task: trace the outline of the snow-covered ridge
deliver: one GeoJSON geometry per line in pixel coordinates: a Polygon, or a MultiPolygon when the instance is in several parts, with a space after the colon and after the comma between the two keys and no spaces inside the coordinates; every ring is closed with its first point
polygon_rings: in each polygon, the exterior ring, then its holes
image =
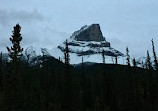
{"type": "MultiPolygon", "coordinates": [[[[100,42],[90,41],[92,42],[81,41],[77,41],[72,39],[68,39],[68,41],[69,49],[70,53],[75,53],[79,56],[83,56],[97,54],[101,54],[104,49],[106,55],[111,56],[122,56],[124,55],[120,52],[116,50],[111,47],[110,48],[110,43],[105,41],[100,42]]],[[[59,46],[57,47],[62,51],[64,51],[65,47],[65,42],[59,46]]]]}
{"type": "MultiPolygon", "coordinates": [[[[31,65],[40,64],[41,62],[42,61],[38,58],[41,56],[43,56],[43,54],[46,56],[50,56],[50,57],[52,56],[58,59],[60,56],[60,60],[64,61],[64,52],[59,49],[60,48],[56,48],[49,50],[51,49],[37,47],[29,46],[31,47],[27,47],[24,52],[23,51],[25,57],[28,61],[30,64],[31,65]],[[28,58],[29,56],[29,60],[28,58]]],[[[103,61],[102,54],[100,53],[95,53],[97,54],[88,55],[84,55],[83,58],[84,62],[98,63],[102,63],[103,61]]],[[[78,64],[82,62],[82,56],[79,56],[75,53],[70,53],[70,63],[73,64],[78,64]]],[[[143,66],[141,65],[145,65],[146,59],[146,57],[139,57],[134,59],[136,59],[136,62],[138,67],[142,67],[143,66]],[[143,61],[143,64],[142,63],[143,61]]],[[[115,57],[113,56],[107,56],[106,54],[105,58],[105,62],[109,64],[115,64],[115,57]]],[[[119,56],[117,57],[118,59],[118,64],[126,65],[126,57],[124,54],[123,56],[119,56]]],[[[152,65],[154,65],[154,60],[155,59],[151,58],[152,65]]],[[[107,48],[110,52],[112,49],[111,49],[107,47],[107,48]]],[[[6,54],[2,57],[6,57],[8,58],[8,56],[6,56],[6,54]]],[[[131,64],[132,64],[132,60],[133,58],[130,59],[131,64]]],[[[62,43],[63,47],[65,46],[62,43]]],[[[71,47],[70,48],[71,50],[71,47]]],[[[76,48],[77,50],[77,47],[76,48]]],[[[5,59],[6,61],[6,58],[5,59]]]]}
{"type": "Polygon", "coordinates": [[[50,51],[46,48],[44,48],[29,46],[31,47],[27,47],[24,53],[25,56],[27,57],[34,58],[40,55],[42,56],[43,55],[50,55],[49,52],[50,51]]]}
{"type": "MultiPolygon", "coordinates": [[[[41,58],[43,55],[43,54],[47,57],[56,57],[54,58],[59,59],[60,56],[60,61],[61,59],[64,63],[64,52],[63,52],[58,48],[50,49],[38,47],[32,46],[27,47],[23,52],[23,56],[24,54],[23,61],[24,59],[31,65],[29,66],[33,66],[38,65],[42,63],[41,58]]],[[[83,60],[84,62],[97,63],[102,63],[103,61],[102,54],[100,53],[89,55],[79,56],[75,53],[70,53],[70,63],[73,64],[78,64],[82,62],[82,58],[83,56],[83,60]]],[[[105,62],[108,64],[115,64],[115,57],[113,56],[107,56],[106,54],[105,58],[105,62]]],[[[136,58],[137,65],[140,67],[142,67],[142,60],[145,66],[146,57],[138,57],[140,58],[136,58]]],[[[121,64],[126,65],[126,56],[120,56],[116,57],[118,58],[118,64],[121,64]]],[[[9,61],[8,60],[9,57],[7,53],[3,53],[3,58],[1,58],[5,61],[9,61]]],[[[153,58],[151,58],[152,64],[154,64],[153,58]]],[[[132,59],[134,58],[131,58],[130,60],[132,65],[132,59]]]]}
{"type": "MultiPolygon", "coordinates": [[[[60,57],[63,62],[64,60],[64,52],[58,48],[51,49],[51,50],[49,49],[37,47],[30,46],[29,48],[28,46],[24,52],[24,55],[28,61],[31,65],[38,64],[36,63],[41,62],[37,60],[41,56],[43,56],[43,54],[47,56],[52,56],[58,59],[60,57]]],[[[79,53],[81,51],[82,53],[85,52],[89,50],[89,48],[85,46],[86,47],[76,47],[70,46],[69,49],[73,51],[77,51],[72,53],[73,52],[68,53],[70,54],[70,63],[73,64],[77,64],[82,62],[82,56],[78,55],[77,52],[79,53]]],[[[92,49],[90,50],[97,52],[94,54],[84,55],[83,58],[84,58],[84,62],[91,62],[102,63],[102,56],[100,52],[97,51],[101,49],[92,49]]],[[[106,56],[105,55],[106,63],[113,63],[111,64],[115,63],[115,57],[113,56],[106,56]]],[[[124,57],[120,56],[120,58],[118,55],[118,61],[120,60],[119,64],[124,64],[123,62],[124,57]]],[[[112,51],[115,53],[115,50],[111,48],[107,47],[107,50],[105,47],[105,50],[112,51]]],[[[65,47],[63,44],[63,48],[65,47]]]]}

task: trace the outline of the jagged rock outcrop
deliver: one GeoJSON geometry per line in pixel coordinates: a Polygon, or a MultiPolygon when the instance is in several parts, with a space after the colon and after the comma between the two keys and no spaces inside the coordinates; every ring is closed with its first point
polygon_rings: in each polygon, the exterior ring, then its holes
{"type": "MultiPolygon", "coordinates": [[[[68,41],[69,49],[70,53],[74,53],[78,55],[76,56],[86,56],[91,55],[98,54],[102,53],[103,49],[105,53],[107,56],[122,56],[124,55],[120,52],[112,48],[111,49],[110,42],[107,42],[103,36],[101,31],[100,26],[99,24],[93,24],[89,26],[86,25],[84,26],[79,30],[74,32],[70,38],[70,39],[66,40],[68,41]]],[[[62,45],[58,46],[58,50],[59,48],[63,53],[64,51],[65,43],[65,41],[62,45]]]]}
{"type": "Polygon", "coordinates": [[[98,24],[94,24],[90,25],[89,27],[87,26],[85,26],[80,29],[80,33],[79,34],[75,34],[79,31],[77,31],[72,35],[75,35],[75,40],[80,41],[94,41],[98,42],[106,40],[105,39],[102,34],[100,27],[100,25],[98,24]]]}

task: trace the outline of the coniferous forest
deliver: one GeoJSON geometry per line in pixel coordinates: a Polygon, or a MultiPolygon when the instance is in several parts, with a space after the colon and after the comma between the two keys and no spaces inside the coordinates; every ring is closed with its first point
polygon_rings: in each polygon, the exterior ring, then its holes
{"type": "Polygon", "coordinates": [[[21,59],[23,55],[23,46],[20,45],[20,43],[23,39],[20,30],[22,29],[18,23],[13,29],[13,33],[10,39],[7,39],[12,43],[12,47],[7,47],[9,57],[9,61],[4,62],[2,59],[2,52],[0,58],[0,111],[158,111],[158,63],[155,50],[154,44],[154,40],[151,41],[152,48],[154,60],[154,67],[151,63],[151,58],[148,50],[146,63],[142,67],[137,67],[136,61],[134,58],[132,63],[130,63],[130,58],[128,46],[126,49],[127,65],[121,65],[117,64],[117,57],[115,57],[115,64],[106,64],[105,56],[103,50],[102,55],[103,59],[103,63],[96,63],[92,64],[84,63],[84,61],[80,64],[74,67],[70,63],[71,58],[69,55],[69,47],[66,42],[64,55],[66,60],[63,62],[53,57],[48,57],[44,55],[40,57],[42,62],[39,66],[30,66],[27,61],[22,61],[21,59]]]}

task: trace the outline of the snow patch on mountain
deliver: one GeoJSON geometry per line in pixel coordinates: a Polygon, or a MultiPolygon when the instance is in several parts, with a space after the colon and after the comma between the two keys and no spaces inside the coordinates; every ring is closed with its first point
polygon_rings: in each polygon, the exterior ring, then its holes
{"type": "MultiPolygon", "coordinates": [[[[85,55],[83,57],[83,61],[86,62],[87,62],[102,63],[103,61],[103,59],[101,53],[97,53],[99,54],[85,55]]],[[[75,53],[69,53],[70,57],[70,63],[73,64],[78,64],[82,62],[82,56],[79,56],[75,53]]],[[[56,48],[57,49],[52,49],[51,51],[51,55],[55,57],[55,58],[59,58],[60,56],[60,61],[61,59],[64,63],[64,54],[60,49],[56,48]]],[[[111,56],[105,56],[105,62],[109,64],[115,64],[115,57],[111,56]]],[[[125,66],[126,62],[126,58],[124,56],[120,56],[116,58],[118,58],[118,64],[124,64],[125,66]]]]}
{"type": "Polygon", "coordinates": [[[31,58],[35,58],[35,57],[44,55],[51,56],[49,53],[49,50],[47,48],[43,48],[30,46],[31,47],[27,47],[25,51],[25,56],[31,58]]]}

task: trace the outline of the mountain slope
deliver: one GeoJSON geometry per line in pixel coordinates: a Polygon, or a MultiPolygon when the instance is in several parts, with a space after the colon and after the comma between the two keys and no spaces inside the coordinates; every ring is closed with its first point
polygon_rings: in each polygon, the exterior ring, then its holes
{"type": "MultiPolygon", "coordinates": [[[[107,42],[105,38],[103,37],[99,24],[93,24],[89,26],[86,26],[88,25],[82,27],[80,30],[74,32],[71,37],[66,41],[68,41],[70,56],[70,63],[72,64],[76,64],[81,63],[82,59],[82,55],[83,56],[84,62],[91,62],[102,63],[102,56],[101,54],[104,49],[105,57],[106,64],[107,63],[114,63],[115,61],[115,57],[118,57],[118,63],[123,64],[124,58],[124,54],[115,49],[111,47],[110,42],[107,42]]],[[[51,52],[51,56],[52,55],[57,58],[61,58],[64,59],[65,42],[64,40],[63,44],[59,45],[55,50],[54,48],[51,52]]]]}
{"type": "MultiPolygon", "coordinates": [[[[105,59],[105,63],[115,64],[115,58],[117,57],[118,64],[126,64],[126,58],[124,54],[117,50],[113,48],[112,47],[110,43],[111,42],[106,41],[106,40],[101,31],[99,24],[93,24],[89,26],[86,25],[80,28],[82,29],[75,31],[69,39],[67,39],[69,48],[70,60],[70,64],[78,64],[82,62],[83,59],[83,62],[98,63],[103,63],[102,52],[104,49],[105,59]]],[[[50,50],[45,48],[37,47],[30,46],[26,48],[27,49],[23,52],[24,56],[23,58],[27,60],[28,60],[29,64],[32,65],[40,64],[41,62],[41,58],[43,55],[49,57],[53,56],[54,57],[57,59],[59,59],[64,62],[65,40],[62,44],[61,44],[56,48],[50,50]]],[[[140,58],[136,59],[137,63],[140,67],[143,60],[144,64],[145,62],[145,57],[140,58]]],[[[7,62],[6,58],[8,58],[9,57],[5,57],[5,59],[7,62]]],[[[132,64],[132,59],[131,62],[132,64]]]]}

